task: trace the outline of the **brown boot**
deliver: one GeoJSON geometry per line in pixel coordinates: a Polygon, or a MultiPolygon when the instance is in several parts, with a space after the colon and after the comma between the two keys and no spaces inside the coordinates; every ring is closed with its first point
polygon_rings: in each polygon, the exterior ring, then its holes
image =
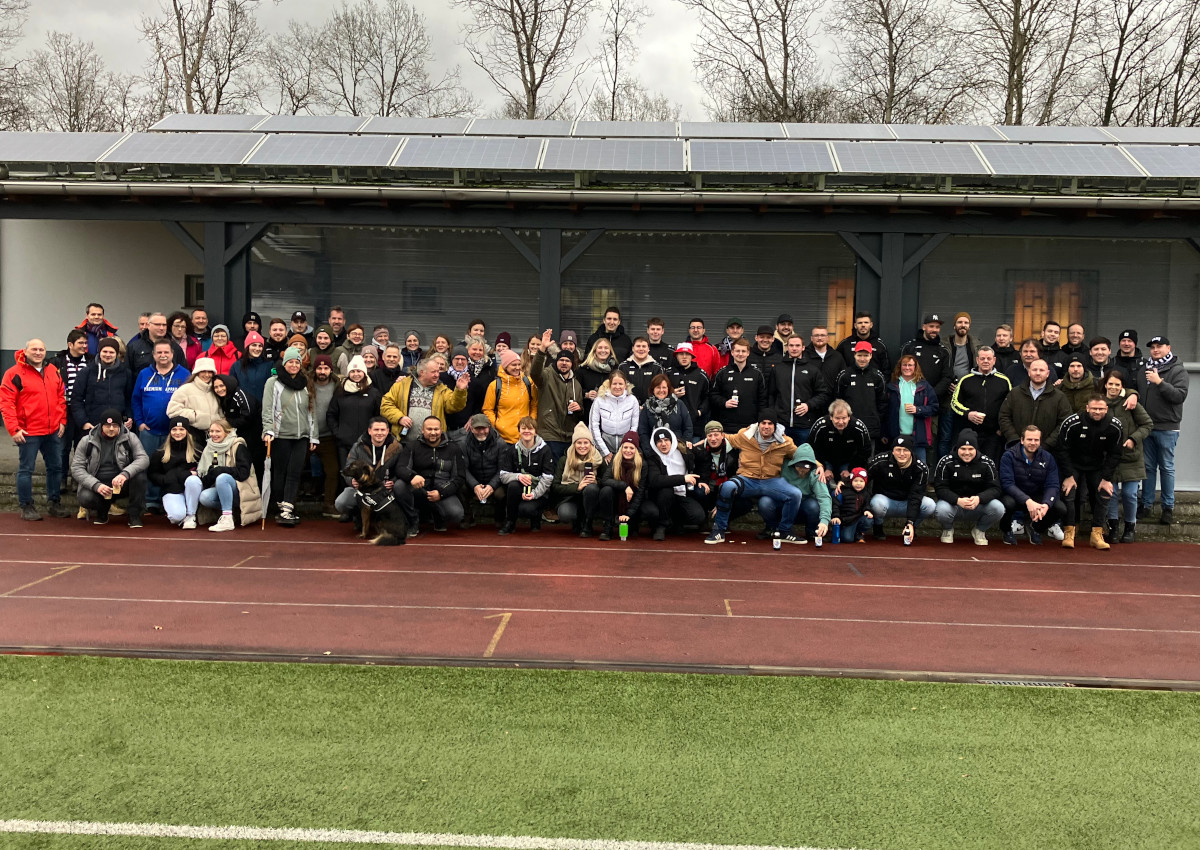
{"type": "Polygon", "coordinates": [[[1109,543],[1105,542],[1103,538],[1103,532],[1101,528],[1097,527],[1093,527],[1091,531],[1090,542],[1091,547],[1100,550],[1107,550],[1111,548],[1109,543]]]}
{"type": "Polygon", "coordinates": [[[1075,545],[1075,540],[1076,528],[1073,526],[1065,526],[1063,529],[1064,536],[1062,542],[1062,548],[1074,549],[1075,545]]]}

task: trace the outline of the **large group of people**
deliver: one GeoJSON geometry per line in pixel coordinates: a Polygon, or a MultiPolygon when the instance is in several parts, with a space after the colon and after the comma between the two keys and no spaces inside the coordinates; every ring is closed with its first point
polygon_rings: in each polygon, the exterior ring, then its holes
{"type": "Polygon", "coordinates": [[[1143,355],[1136,330],[1088,338],[1082,325],[1046,322],[1038,337],[1017,341],[1007,323],[996,328],[990,343],[973,336],[971,315],[957,312],[944,336],[941,314],[925,314],[919,333],[892,357],[867,312],[855,314],[852,333],[835,344],[824,325],[800,335],[786,312],[748,336],[739,317],[729,318],[720,341],[711,341],[703,318],[690,320],[685,341],[669,345],[664,320],[651,317],[644,333],[631,337],[613,306],[582,345],[574,329],[531,335],[519,350],[508,331],[489,335],[485,320],[471,320],[460,337],[409,330],[395,342],[387,325],[350,324],[338,306],[314,329],[303,311],[267,321],[250,311],[237,328],[211,323],[205,310],[143,313],[138,333],[126,343],[94,302],[52,358],[42,340],[30,340],[0,382],[0,412],[19,452],[17,487],[22,519],[39,520],[31,481],[38,454],[45,459],[48,514],[67,517],[60,500],[66,469],[76,489],[80,517],[101,525],[122,514],[137,529],[149,511],[182,528],[228,532],[272,514],[282,527],[300,523],[297,503],[306,487],[330,516],[366,529],[372,515],[394,515],[406,538],[492,519],[500,536],[559,522],[586,539],[704,532],[706,544],[725,541],[731,519],[756,510],[764,523],[759,538],[794,544],[886,539],[885,520],[899,518],[904,542],[912,543],[917,526],[932,517],[948,544],[961,523],[980,546],[996,526],[1006,544],[1051,535],[1072,549],[1078,534],[1097,550],[1132,541],[1161,493],[1160,523],[1173,523],[1174,459],[1189,379],[1165,335],[1152,336],[1143,355]]]}

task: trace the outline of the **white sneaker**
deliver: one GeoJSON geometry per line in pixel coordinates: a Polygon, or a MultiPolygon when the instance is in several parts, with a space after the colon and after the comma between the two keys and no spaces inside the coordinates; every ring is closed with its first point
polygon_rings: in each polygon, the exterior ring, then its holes
{"type": "Polygon", "coordinates": [[[194,515],[189,515],[184,518],[182,525],[182,529],[187,530],[193,530],[197,528],[197,523],[194,515]]]}
{"type": "Polygon", "coordinates": [[[942,543],[947,543],[945,544],[953,543],[954,537],[954,533],[953,529],[947,529],[942,531],[940,539],[942,543]]]}
{"type": "Polygon", "coordinates": [[[219,520],[209,528],[209,532],[220,532],[231,531],[235,529],[235,524],[232,515],[226,514],[222,514],[219,520]]]}
{"type": "Polygon", "coordinates": [[[976,545],[983,546],[988,545],[988,540],[985,532],[977,528],[973,528],[971,532],[973,540],[976,545]]]}
{"type": "Polygon", "coordinates": [[[1056,523],[1048,529],[1048,534],[1057,541],[1062,541],[1065,535],[1060,525],[1056,523]]]}
{"type": "Polygon", "coordinates": [[[1025,532],[1025,527],[1022,523],[1014,519],[1011,524],[1011,532],[1016,536],[1023,535],[1025,532]]]}

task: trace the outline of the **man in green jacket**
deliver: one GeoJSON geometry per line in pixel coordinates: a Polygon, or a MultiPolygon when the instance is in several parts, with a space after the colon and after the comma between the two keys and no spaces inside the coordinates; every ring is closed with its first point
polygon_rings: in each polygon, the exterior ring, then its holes
{"type": "Polygon", "coordinates": [[[806,443],[798,446],[790,459],[784,466],[782,472],[784,480],[803,493],[800,511],[804,518],[806,529],[805,539],[823,538],[827,534],[830,523],[832,504],[830,492],[827,486],[816,473],[819,467],[812,446],[806,443]]]}

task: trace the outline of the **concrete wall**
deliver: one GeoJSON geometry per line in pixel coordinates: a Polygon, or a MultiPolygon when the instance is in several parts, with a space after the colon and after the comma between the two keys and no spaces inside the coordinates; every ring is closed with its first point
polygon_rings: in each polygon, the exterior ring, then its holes
{"type": "Polygon", "coordinates": [[[29,337],[41,336],[52,352],[63,348],[67,331],[83,320],[85,306],[90,300],[105,304],[107,318],[119,327],[121,337],[127,340],[136,332],[138,315],[145,310],[173,311],[184,303],[184,275],[203,273],[200,264],[160,223],[0,220],[0,350],[21,349],[29,337]]]}

